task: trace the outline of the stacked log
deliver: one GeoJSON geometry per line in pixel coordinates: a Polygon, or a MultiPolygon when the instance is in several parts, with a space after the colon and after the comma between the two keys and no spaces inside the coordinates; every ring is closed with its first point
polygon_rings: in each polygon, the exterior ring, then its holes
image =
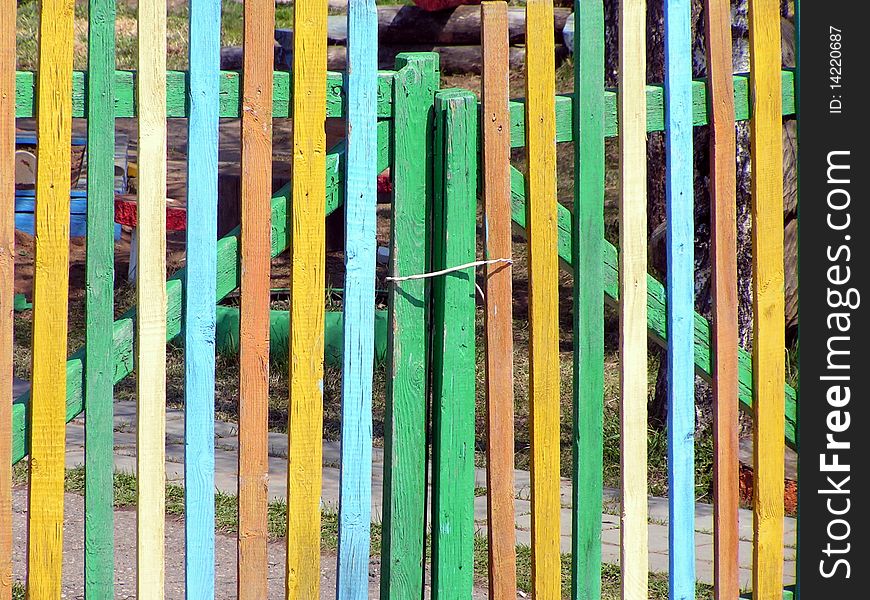
{"type": "MultiPolygon", "coordinates": [[[[441,71],[445,73],[479,73],[481,65],[480,6],[464,5],[451,10],[429,12],[416,6],[378,6],[379,68],[393,68],[395,56],[400,52],[432,51],[440,54],[441,71]]],[[[345,15],[329,16],[328,27],[328,69],[342,71],[346,65],[347,24],[345,15]]],[[[511,68],[519,68],[524,64],[525,24],[525,8],[512,6],[508,11],[511,68]]],[[[562,42],[562,30],[571,12],[570,8],[555,8],[554,13],[554,32],[557,45],[554,60],[560,62],[569,53],[562,42]]],[[[292,30],[276,30],[275,37],[283,52],[284,65],[276,64],[277,68],[290,68],[292,64],[292,30]]],[[[226,48],[222,54],[222,69],[238,69],[241,64],[241,50],[226,48]]]]}

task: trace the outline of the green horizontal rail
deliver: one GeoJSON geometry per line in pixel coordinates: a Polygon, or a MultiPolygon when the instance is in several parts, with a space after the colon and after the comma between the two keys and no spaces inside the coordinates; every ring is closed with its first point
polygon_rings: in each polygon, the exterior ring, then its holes
{"type": "MultiPolygon", "coordinates": [[[[167,71],[167,116],[171,118],[185,118],[188,113],[189,82],[187,71],[167,71]]],[[[116,71],[114,84],[115,96],[115,118],[136,117],[135,71],[116,71]]],[[[239,118],[242,98],[240,73],[233,71],[222,71],[220,77],[220,117],[239,118]]],[[[35,72],[19,71],[16,75],[16,118],[34,117],[36,112],[35,72]]],[[[273,76],[273,118],[285,118],[290,116],[291,98],[291,81],[288,72],[276,71],[273,76]]],[[[343,117],[346,95],[341,73],[329,72],[327,76],[327,117],[343,117]]],[[[377,106],[379,118],[390,118],[392,114],[392,88],[394,72],[384,71],[379,76],[377,106]]],[[[74,71],[72,84],[73,117],[85,117],[87,113],[86,72],[74,71]]]]}
{"type": "MultiPolygon", "coordinates": [[[[648,335],[662,347],[666,347],[667,331],[666,305],[667,297],[664,285],[652,276],[648,275],[647,284],[648,335]]],[[[707,381],[711,380],[712,360],[712,338],[709,320],[695,312],[694,335],[694,356],[696,372],[707,381]]],[[[744,410],[750,410],[752,405],[752,355],[739,347],[738,352],[738,366],[739,402],[744,410]]],[[[604,284],[606,299],[614,304],[618,302],[618,250],[605,240],[604,253],[604,284]]],[[[571,212],[561,204],[558,208],[558,251],[563,267],[570,271],[572,258],[571,212]]],[[[526,208],[525,178],[519,171],[511,167],[512,220],[525,232],[526,208]]],[[[796,394],[793,388],[787,385],[784,390],[786,410],[785,441],[788,446],[796,448],[795,430],[797,410],[796,394]]]]}
{"type": "MultiPolygon", "coordinates": [[[[647,131],[664,131],[664,93],[662,85],[648,85],[646,89],[647,119],[647,131]]],[[[556,96],[556,121],[557,125],[556,142],[568,142],[573,140],[572,126],[573,110],[572,94],[565,94],[556,96]]],[[[747,75],[739,74],[734,76],[735,116],[737,122],[749,119],[751,111],[749,80],[747,75]]],[[[695,79],[692,86],[693,96],[693,125],[698,126],[709,124],[709,112],[706,79],[695,79]]],[[[523,147],[525,143],[525,125],[524,104],[522,100],[514,100],[510,105],[511,147],[523,147]]],[[[618,130],[616,92],[611,90],[605,90],[605,137],[616,137],[618,130]]],[[[793,70],[782,70],[783,115],[793,115],[795,111],[795,80],[793,70]]]]}
{"type": "MultiPolygon", "coordinates": [[[[217,283],[216,298],[218,302],[238,287],[240,279],[239,254],[239,227],[217,241],[217,283]]],[[[113,347],[114,381],[119,382],[134,371],[134,337],[136,312],[134,307],[116,320],[113,326],[113,347]]],[[[291,185],[287,184],[274,194],[271,201],[272,218],[271,229],[271,254],[274,258],[289,246],[290,236],[289,212],[291,185]]],[[[84,410],[83,371],[85,350],[83,346],[69,358],[66,365],[67,381],[66,414],[67,421],[74,419],[84,410]]],[[[326,215],[331,214],[341,205],[343,200],[344,144],[340,143],[327,154],[326,215]]],[[[180,334],[182,326],[182,306],[184,267],[167,280],[167,342],[180,334]]],[[[14,401],[12,422],[13,438],[12,458],[13,464],[21,460],[28,452],[26,429],[29,393],[25,393],[14,401]]],[[[391,121],[383,121],[379,123],[377,164],[379,170],[387,169],[391,161],[390,153],[391,121]]]]}
{"type": "MultiPolygon", "coordinates": [[[[170,118],[182,118],[187,116],[187,101],[188,82],[187,73],[182,71],[167,71],[167,113],[170,118]]],[[[135,71],[116,71],[115,92],[115,116],[119,118],[136,116],[135,93],[135,71]]],[[[220,117],[235,118],[240,117],[241,97],[241,77],[237,71],[223,71],[221,75],[221,88],[220,117]]],[[[16,76],[16,116],[20,118],[33,117],[36,109],[35,72],[19,71],[16,76]]],[[[273,103],[273,117],[288,118],[291,98],[289,72],[274,72],[273,103]]],[[[664,93],[661,85],[648,85],[647,90],[648,131],[662,131],[664,127],[664,93]]],[[[341,117],[344,113],[344,94],[342,73],[327,73],[327,117],[341,117]]],[[[556,99],[557,142],[572,141],[572,95],[558,95],[556,99]]],[[[748,75],[734,75],[735,115],[738,121],[749,119],[750,114],[750,96],[748,75]]],[[[698,79],[693,82],[693,113],[695,126],[708,124],[706,80],[698,79]]],[[[525,141],[524,106],[522,100],[511,101],[511,143],[513,147],[522,147],[525,141]]],[[[378,102],[378,115],[382,118],[391,118],[393,72],[382,72],[379,79],[378,102]]],[[[76,71],[72,77],[73,117],[84,117],[86,113],[86,72],[76,71]]],[[[783,115],[793,115],[795,110],[794,71],[782,70],[783,115]]],[[[616,136],[618,127],[615,91],[607,90],[605,94],[605,136],[610,137],[616,136]]]]}

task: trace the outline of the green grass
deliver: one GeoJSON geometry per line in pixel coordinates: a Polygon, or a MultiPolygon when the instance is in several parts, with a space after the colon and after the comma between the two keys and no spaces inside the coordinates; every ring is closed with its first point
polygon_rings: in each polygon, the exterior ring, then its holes
{"type": "MultiPolygon", "coordinates": [[[[183,2],[169,2],[167,10],[167,29],[166,52],[168,69],[183,70],[188,66],[188,5],[183,2]]],[[[17,48],[18,70],[35,70],[37,59],[38,21],[38,0],[23,0],[18,4],[17,25],[17,48]]],[[[118,69],[136,69],[137,30],[137,11],[135,1],[119,0],[116,10],[116,60],[118,69]]],[[[243,38],[243,4],[232,0],[222,0],[221,42],[223,46],[240,46],[243,38]]],[[[75,7],[74,54],[74,69],[85,70],[87,63],[88,15],[87,0],[76,0],[75,7]]],[[[291,28],[293,23],[293,6],[276,4],[275,28],[291,28]]]]}
{"type": "MultiPolygon", "coordinates": [[[[223,533],[232,534],[238,531],[237,499],[235,495],[215,492],[215,529],[223,533]]],[[[114,508],[132,507],[136,505],[136,477],[130,473],[116,472],[114,476],[114,508]]],[[[321,548],[328,552],[336,552],[338,545],[338,516],[335,511],[326,509],[321,513],[321,548]]],[[[269,502],[268,510],[268,531],[271,538],[278,539],[286,537],[287,505],[283,500],[269,502]]],[[[474,539],[473,562],[475,577],[478,583],[485,584],[488,573],[488,545],[486,537],[476,533],[474,539]]],[[[517,584],[519,589],[528,594],[531,590],[531,550],[527,545],[517,545],[517,584]]],[[[605,564],[602,568],[602,600],[618,600],[620,596],[620,574],[618,566],[605,564]]],[[[178,485],[166,484],[166,515],[184,516],[184,488],[178,485]]],[[[667,574],[651,573],[649,577],[650,600],[664,600],[668,598],[667,574]]],[[[84,467],[80,466],[66,471],[65,491],[84,495],[84,467]]],[[[562,554],[562,597],[567,599],[570,595],[571,554],[562,554]]],[[[374,522],[371,526],[371,551],[373,558],[380,555],[382,544],[382,530],[380,524],[374,522]]],[[[698,583],[696,598],[702,600],[712,599],[712,587],[698,583]]],[[[26,470],[18,466],[14,472],[15,484],[26,483],[26,470]]],[[[431,548],[427,540],[426,556],[430,558],[431,548]]],[[[23,587],[19,587],[18,593],[23,594],[23,587]]]]}

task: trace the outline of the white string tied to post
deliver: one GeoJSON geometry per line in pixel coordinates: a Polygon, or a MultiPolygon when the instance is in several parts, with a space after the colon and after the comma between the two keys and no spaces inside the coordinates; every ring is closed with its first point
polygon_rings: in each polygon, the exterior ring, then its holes
{"type": "MultiPolygon", "coordinates": [[[[433,272],[416,274],[405,276],[386,276],[385,281],[397,282],[430,278],[444,275],[474,267],[474,268],[491,264],[503,263],[513,265],[513,260],[509,258],[496,258],[498,259],[481,260],[467,263],[433,272]]],[[[484,293],[475,281],[475,286],[481,297],[485,301],[484,293]]]]}

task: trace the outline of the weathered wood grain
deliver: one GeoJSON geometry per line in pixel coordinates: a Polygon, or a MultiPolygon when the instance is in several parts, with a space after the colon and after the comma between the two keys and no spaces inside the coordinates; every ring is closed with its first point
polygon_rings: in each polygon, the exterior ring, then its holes
{"type": "MultiPolygon", "coordinates": [[[[474,523],[475,351],[475,273],[473,267],[437,277],[433,280],[432,444],[432,600],[471,597],[473,586],[474,523]]],[[[477,105],[475,96],[468,91],[451,90],[435,94],[435,111],[437,122],[435,135],[436,185],[434,208],[433,270],[440,270],[474,261],[476,245],[477,141],[477,105]]]]}
{"type": "Polygon", "coordinates": [[[368,600],[371,513],[372,459],[372,388],[374,357],[375,279],[377,244],[377,169],[371,158],[377,150],[377,13],[374,0],[353,0],[348,5],[347,26],[349,31],[348,48],[345,196],[345,277],[343,334],[341,465],[338,542],[337,595],[338,600],[368,600]]]}
{"type": "Polygon", "coordinates": [[[320,578],[320,503],[322,479],[323,374],[325,267],[325,213],[323,199],[326,188],[326,138],[325,134],[326,90],[323,84],[326,74],[326,0],[311,0],[294,4],[295,21],[293,88],[293,187],[291,254],[291,289],[303,292],[294,294],[290,310],[290,326],[289,373],[287,502],[288,506],[286,595],[288,599],[319,598],[320,578]]]}
{"type": "Polygon", "coordinates": [[[648,594],[647,471],[647,310],[646,119],[645,75],[646,71],[645,0],[624,0],[619,7],[619,92],[618,96],[619,128],[619,281],[620,419],[621,539],[620,562],[622,574],[621,591],[623,600],[646,598],[648,594]]]}
{"type": "Polygon", "coordinates": [[[573,133],[575,184],[573,221],[571,225],[572,265],[580,265],[574,272],[574,343],[572,517],[572,598],[576,600],[599,600],[601,593],[601,523],[603,483],[604,339],[604,280],[603,273],[605,168],[604,125],[604,97],[600,91],[604,86],[604,9],[602,0],[587,0],[578,4],[574,19],[578,45],[575,57],[575,119],[573,133]]]}
{"type": "Polygon", "coordinates": [[[185,452],[185,589],[187,598],[214,598],[214,559],[214,477],[215,336],[216,244],[217,237],[219,72],[221,5],[220,0],[189,0],[189,47],[190,113],[188,124],[186,259],[184,312],[185,452]]]}
{"type": "Polygon", "coordinates": [[[88,148],[87,157],[88,213],[85,311],[86,315],[85,406],[88,417],[85,428],[85,541],[84,564],[86,597],[90,599],[114,597],[114,569],[113,482],[114,466],[112,330],[114,317],[114,154],[115,139],[113,105],[115,74],[115,0],[91,0],[89,4],[88,61],[88,148]]]}
{"type": "Polygon", "coordinates": [[[693,355],[694,275],[694,184],[691,74],[692,70],[691,5],[690,0],[666,0],[664,7],[665,146],[666,164],[666,210],[667,220],[666,243],[667,272],[666,276],[668,340],[667,349],[668,383],[667,437],[669,520],[669,597],[674,600],[688,600],[695,597],[695,536],[694,435],[695,423],[693,355]]]}
{"type": "Polygon", "coordinates": [[[270,242],[271,211],[267,200],[271,195],[272,167],[272,121],[273,89],[272,63],[275,4],[269,0],[249,0],[244,6],[244,66],[242,88],[241,153],[241,201],[240,268],[244,275],[240,280],[239,489],[239,515],[237,592],[240,600],[258,600],[267,596],[268,590],[268,441],[269,378],[270,242]]]}
{"type": "Polygon", "coordinates": [[[13,0],[1,0],[0,11],[7,17],[0,22],[0,600],[12,600],[12,440],[13,362],[14,282],[14,198],[15,104],[16,22],[17,3],[13,0]]]}
{"type": "MultiPolygon", "coordinates": [[[[242,115],[242,74],[232,71],[222,71],[220,75],[220,117],[237,118],[242,115]]],[[[187,117],[190,111],[186,101],[189,91],[189,78],[186,71],[166,71],[167,91],[166,103],[167,117],[187,117]]],[[[115,117],[135,117],[138,112],[138,102],[135,96],[134,73],[130,71],[115,71],[115,117]]],[[[31,72],[18,72],[16,76],[16,117],[32,117],[35,113],[35,74],[31,72]]],[[[273,75],[273,102],[272,109],[274,117],[289,117],[292,103],[289,73],[277,70],[273,75]]],[[[344,117],[346,92],[341,73],[331,72],[326,74],[327,96],[327,116],[332,117],[344,117]]],[[[378,81],[378,117],[391,118],[392,73],[380,73],[378,81]]],[[[76,70],[73,74],[72,98],[73,102],[73,117],[86,117],[85,73],[76,70]]]]}
{"type": "Polygon", "coordinates": [[[136,279],[136,337],[137,439],[137,597],[143,600],[160,599],[164,594],[165,440],[166,339],[167,322],[165,210],[166,186],[166,73],[165,65],[166,19],[165,4],[158,0],[141,0],[138,5],[137,96],[139,105],[138,124],[138,239],[140,256],[136,279]]]}
{"type": "Polygon", "coordinates": [[[732,67],[731,12],[728,0],[707,0],[705,7],[705,21],[708,91],[711,109],[711,243],[713,300],[712,319],[713,334],[711,346],[713,356],[714,452],[714,594],[717,600],[731,600],[739,594],[738,525],[739,490],[738,459],[738,406],[732,399],[738,396],[738,317],[736,223],[736,145],[732,67]]]}
{"type": "MultiPolygon", "coordinates": [[[[514,599],[516,595],[516,553],[514,497],[514,394],[512,292],[512,265],[504,262],[486,265],[485,273],[486,385],[487,518],[489,595],[494,600],[514,599]]],[[[510,208],[510,157],[509,116],[508,13],[506,1],[489,1],[482,2],[480,11],[483,64],[481,95],[481,167],[484,213],[485,259],[512,259],[512,238],[510,208]]]]}
{"type": "Polygon", "coordinates": [[[554,100],[555,68],[552,59],[553,38],[551,27],[553,5],[551,0],[531,0],[527,3],[526,32],[528,46],[525,78],[526,106],[526,154],[528,161],[527,196],[530,200],[527,206],[529,281],[530,356],[529,372],[532,510],[531,531],[533,596],[541,600],[560,598],[560,484],[559,453],[560,393],[558,301],[558,257],[555,251],[558,237],[556,187],[556,125],[554,100]]]}
{"type": "Polygon", "coordinates": [[[751,88],[754,101],[750,125],[752,182],[753,307],[754,321],[753,335],[754,449],[754,508],[753,597],[762,600],[771,600],[781,595],[783,570],[784,464],[784,446],[781,439],[785,414],[782,390],[785,378],[784,271],[781,93],[777,75],[780,67],[781,48],[779,4],[776,0],[749,0],[751,88]]]}
{"type": "Polygon", "coordinates": [[[65,385],[64,370],[67,334],[69,231],[69,188],[71,128],[71,99],[68,93],[71,81],[73,25],[73,0],[45,0],[40,5],[37,133],[39,141],[40,161],[36,182],[33,318],[31,413],[30,417],[31,453],[30,468],[27,590],[30,597],[49,598],[60,597],[61,591],[65,433],[64,407],[65,385]]]}
{"type": "MultiPolygon", "coordinates": [[[[430,285],[425,279],[395,282],[389,289],[389,319],[384,444],[385,460],[380,597],[384,600],[397,597],[418,598],[423,594],[423,578],[426,492],[428,365],[427,309],[430,285]]],[[[428,272],[431,238],[431,211],[433,188],[432,156],[434,95],[438,85],[438,56],[433,54],[406,54],[397,58],[394,97],[393,157],[391,171],[394,175],[392,204],[390,272],[395,277],[428,272]]]]}
{"type": "Polygon", "coordinates": [[[69,214],[69,186],[71,127],[71,100],[67,93],[70,84],[72,65],[73,3],[68,0],[49,0],[40,4],[38,104],[37,123],[41,159],[36,182],[36,232],[33,304],[32,386],[30,425],[32,451],[30,466],[28,552],[28,594],[32,597],[59,597],[61,581],[65,434],[64,417],[64,381],[63,374],[67,330],[69,214]]]}

